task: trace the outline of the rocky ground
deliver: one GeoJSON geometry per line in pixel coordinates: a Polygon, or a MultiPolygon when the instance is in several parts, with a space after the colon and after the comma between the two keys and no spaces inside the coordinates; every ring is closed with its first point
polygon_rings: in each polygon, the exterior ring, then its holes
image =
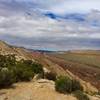
{"type": "Polygon", "coordinates": [[[43,80],[39,80],[35,82],[22,83],[18,83],[14,85],[14,87],[8,89],[4,89],[0,90],[0,100],[68,100],[66,99],[71,100],[75,100],[77,99],[71,96],[72,95],[67,95],[61,94],[55,91],[54,84],[54,82],[53,81],[43,80]]]}
{"type": "MultiPolygon", "coordinates": [[[[0,100],[78,100],[74,97],[72,96],[74,95],[66,95],[56,92],[54,87],[55,85],[53,81],[50,81],[42,79],[41,80],[30,82],[24,82],[15,84],[14,86],[8,89],[4,89],[0,90],[0,100]]],[[[99,99],[95,97],[91,97],[91,100],[100,100],[100,99],[99,99]]]]}

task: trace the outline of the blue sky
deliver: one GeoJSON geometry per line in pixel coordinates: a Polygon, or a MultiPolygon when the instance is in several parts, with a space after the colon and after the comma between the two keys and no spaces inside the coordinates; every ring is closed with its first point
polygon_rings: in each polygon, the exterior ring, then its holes
{"type": "Polygon", "coordinates": [[[6,41],[11,44],[19,46],[23,46],[28,48],[37,49],[60,50],[79,49],[100,49],[100,0],[0,0],[0,39],[6,41]]]}

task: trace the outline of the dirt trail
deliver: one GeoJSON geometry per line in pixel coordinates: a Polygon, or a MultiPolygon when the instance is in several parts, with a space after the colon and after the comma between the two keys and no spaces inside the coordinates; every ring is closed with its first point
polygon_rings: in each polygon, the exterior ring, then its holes
{"type": "Polygon", "coordinates": [[[39,80],[35,82],[21,83],[19,83],[15,84],[15,88],[7,89],[0,90],[0,100],[76,100],[76,98],[72,97],[74,96],[61,94],[55,91],[54,86],[54,82],[46,80],[39,80]]]}
{"type": "MultiPolygon", "coordinates": [[[[72,95],[62,94],[55,91],[55,85],[53,81],[45,80],[46,79],[41,79],[36,81],[30,82],[26,82],[18,83],[13,86],[15,86],[14,88],[4,89],[0,90],[0,100],[78,100],[72,95]]],[[[90,97],[90,100],[100,100],[100,97],[99,99],[96,97],[90,97]]]]}

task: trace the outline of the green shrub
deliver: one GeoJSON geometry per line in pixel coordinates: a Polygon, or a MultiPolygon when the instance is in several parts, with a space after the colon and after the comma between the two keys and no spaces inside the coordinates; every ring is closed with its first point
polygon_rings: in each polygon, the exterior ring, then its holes
{"type": "Polygon", "coordinates": [[[73,81],[72,79],[72,91],[80,90],[83,91],[83,87],[81,86],[80,82],[74,79],[73,81]]]}
{"type": "Polygon", "coordinates": [[[45,77],[46,79],[55,81],[56,79],[56,73],[51,72],[47,72],[46,74],[45,72],[45,77]]]}
{"type": "Polygon", "coordinates": [[[20,64],[16,65],[16,67],[14,69],[15,77],[17,82],[20,81],[30,81],[34,76],[34,72],[30,69],[32,68],[27,67],[22,64],[20,64]]]}
{"type": "Polygon", "coordinates": [[[70,78],[64,76],[60,76],[55,82],[55,88],[58,92],[65,93],[71,93],[72,91],[72,82],[70,78]]]}
{"type": "Polygon", "coordinates": [[[35,74],[43,74],[44,72],[43,70],[43,66],[42,65],[37,63],[34,63],[30,66],[32,70],[35,74]]]}
{"type": "Polygon", "coordinates": [[[74,96],[79,100],[90,100],[88,96],[81,91],[79,90],[74,92],[74,96]]]}
{"type": "Polygon", "coordinates": [[[30,67],[32,71],[36,74],[39,74],[44,73],[43,68],[43,66],[41,64],[33,62],[32,60],[23,60],[22,63],[24,66],[30,67]]]}
{"type": "Polygon", "coordinates": [[[72,93],[74,91],[78,90],[83,91],[83,88],[80,83],[76,80],[71,80],[69,77],[61,76],[55,81],[55,88],[58,92],[65,93],[72,93]]]}
{"type": "Polygon", "coordinates": [[[0,71],[0,88],[4,88],[12,85],[15,81],[15,79],[13,71],[11,71],[6,68],[2,68],[0,71]]]}
{"type": "Polygon", "coordinates": [[[0,55],[0,67],[4,67],[13,66],[16,64],[16,60],[15,55],[0,55]]]}
{"type": "Polygon", "coordinates": [[[40,74],[38,75],[42,76],[44,75],[43,66],[40,64],[36,63],[31,60],[25,60],[17,61],[15,57],[15,55],[0,55],[0,87],[3,87],[10,86],[12,83],[22,81],[30,81],[34,76],[34,74],[40,74]],[[5,69],[7,70],[4,70],[5,69]]]}
{"type": "Polygon", "coordinates": [[[22,60],[22,63],[28,66],[31,66],[33,63],[33,61],[31,60],[22,60]]]}
{"type": "Polygon", "coordinates": [[[40,76],[43,76],[44,70],[43,72],[43,68],[41,64],[35,63],[33,61],[29,60],[24,60],[22,61],[17,63],[14,69],[15,74],[16,78],[16,81],[30,81],[34,76],[34,74],[40,74],[40,76]]]}

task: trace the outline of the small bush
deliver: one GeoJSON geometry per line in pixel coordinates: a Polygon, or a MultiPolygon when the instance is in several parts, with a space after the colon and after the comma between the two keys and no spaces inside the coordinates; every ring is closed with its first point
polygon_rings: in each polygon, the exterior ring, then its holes
{"type": "Polygon", "coordinates": [[[37,63],[34,63],[30,66],[32,70],[35,74],[43,74],[44,72],[43,70],[43,66],[42,65],[37,63]]]}
{"type": "Polygon", "coordinates": [[[17,83],[19,81],[30,81],[34,76],[34,74],[40,74],[38,75],[43,76],[44,70],[43,72],[43,68],[41,64],[35,63],[33,61],[29,60],[22,60],[22,61],[17,63],[14,69],[16,79],[17,83]]]}
{"type": "Polygon", "coordinates": [[[81,91],[79,90],[74,92],[74,96],[79,100],[90,100],[88,96],[81,91]]]}
{"type": "Polygon", "coordinates": [[[56,73],[51,72],[47,72],[46,74],[45,72],[45,77],[46,79],[55,81],[56,79],[56,73]]]}
{"type": "Polygon", "coordinates": [[[60,76],[55,82],[55,88],[58,92],[65,93],[71,93],[72,89],[72,82],[70,78],[62,76],[60,76]]]}
{"type": "Polygon", "coordinates": [[[0,67],[1,67],[4,68],[2,67],[14,66],[16,64],[16,60],[15,55],[0,55],[0,67]]]}
{"type": "Polygon", "coordinates": [[[80,83],[76,80],[72,80],[68,77],[62,76],[58,78],[55,82],[55,86],[56,90],[62,93],[72,93],[73,91],[77,91],[78,90],[83,91],[83,88],[80,83]]]}
{"type": "Polygon", "coordinates": [[[15,79],[16,77],[16,82],[21,81],[29,81],[34,77],[34,73],[31,69],[31,68],[24,66],[22,65],[24,64],[18,64],[14,69],[15,79]]]}
{"type": "Polygon", "coordinates": [[[14,75],[13,71],[10,71],[6,68],[2,68],[0,72],[0,88],[3,88],[11,86],[15,81],[14,75]]]}
{"type": "Polygon", "coordinates": [[[80,82],[76,80],[72,80],[72,91],[80,90],[83,91],[83,87],[81,86],[80,82]]]}
{"type": "Polygon", "coordinates": [[[43,66],[41,64],[33,62],[32,60],[23,60],[22,62],[24,66],[26,66],[30,68],[31,68],[31,69],[35,74],[39,74],[44,73],[43,68],[43,66]]]}

